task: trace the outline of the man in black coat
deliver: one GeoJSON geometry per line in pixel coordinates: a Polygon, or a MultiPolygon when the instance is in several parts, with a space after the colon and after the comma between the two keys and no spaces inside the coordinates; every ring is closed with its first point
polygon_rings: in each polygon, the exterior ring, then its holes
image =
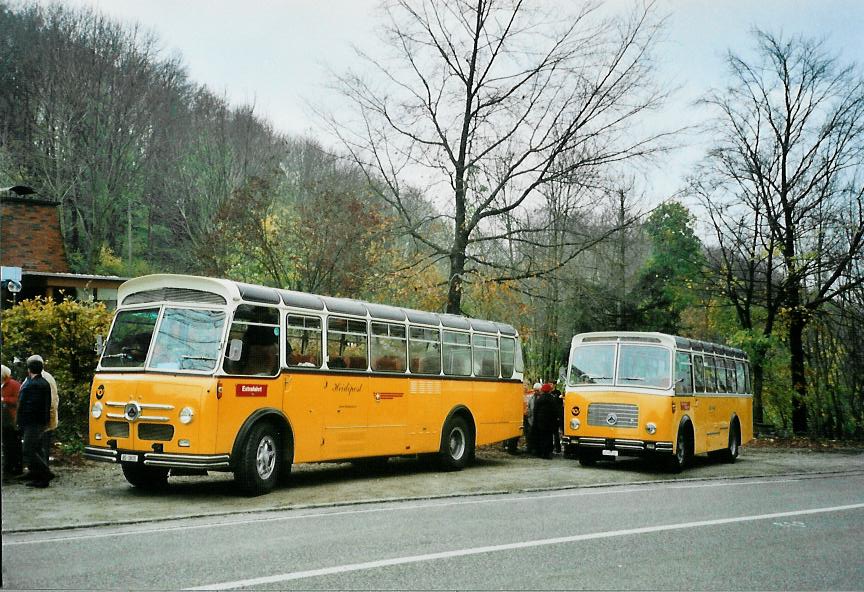
{"type": "Polygon", "coordinates": [[[557,409],[557,403],[551,394],[552,388],[552,384],[546,383],[541,386],[540,393],[535,402],[534,411],[534,433],[536,437],[535,450],[536,456],[543,458],[552,459],[553,437],[553,429],[556,429],[557,409]]]}
{"type": "Polygon", "coordinates": [[[42,376],[43,365],[42,360],[28,360],[28,378],[22,386],[19,392],[17,419],[18,428],[23,437],[23,456],[29,472],[24,476],[28,486],[43,488],[48,486],[53,476],[44,457],[43,434],[50,421],[51,395],[51,389],[49,384],[42,376]]]}

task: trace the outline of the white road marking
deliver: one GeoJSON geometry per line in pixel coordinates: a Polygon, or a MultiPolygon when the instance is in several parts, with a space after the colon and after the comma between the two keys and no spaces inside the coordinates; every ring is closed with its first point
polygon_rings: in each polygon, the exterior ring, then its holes
{"type": "Polygon", "coordinates": [[[282,583],[289,581],[409,564],[455,558],[474,555],[609,538],[729,524],[771,519],[864,509],[864,503],[767,514],[735,517],[648,527],[600,532],[505,544],[469,548],[443,552],[409,556],[302,571],[292,572],[269,576],[211,584],[197,587],[188,588],[184,590],[223,590],[282,583]]]}
{"type": "MultiPolygon", "coordinates": [[[[194,524],[154,527],[130,525],[128,529],[117,531],[60,535],[52,536],[50,532],[21,540],[8,540],[10,536],[30,536],[34,533],[8,533],[4,535],[3,547],[96,539],[171,532],[187,530],[204,529],[305,519],[324,518],[375,513],[497,503],[513,503],[548,499],[656,491],[666,489],[693,489],[715,487],[726,487],[797,482],[801,479],[778,479],[770,480],[721,482],[681,483],[659,484],[655,486],[643,486],[616,488],[601,487],[584,490],[550,492],[546,494],[517,495],[513,496],[508,495],[451,501],[431,500],[427,502],[381,507],[349,509],[329,512],[301,513],[277,516],[259,517],[242,520],[228,520],[220,522],[208,521],[194,524]]],[[[197,517],[189,520],[206,520],[211,517],[197,517]]]]}

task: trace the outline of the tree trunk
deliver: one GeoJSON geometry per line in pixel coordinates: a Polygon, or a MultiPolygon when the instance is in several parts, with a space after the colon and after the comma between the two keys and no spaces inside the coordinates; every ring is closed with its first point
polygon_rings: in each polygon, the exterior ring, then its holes
{"type": "Polygon", "coordinates": [[[463,289],[463,276],[465,269],[467,240],[467,236],[457,228],[453,248],[450,253],[450,268],[446,312],[450,314],[461,314],[461,301],[463,289]]]}
{"type": "Polygon", "coordinates": [[[789,330],[790,364],[790,372],[793,390],[792,399],[792,425],[793,433],[804,436],[808,431],[807,398],[807,391],[803,337],[806,321],[799,306],[794,306],[791,312],[789,330]]]}

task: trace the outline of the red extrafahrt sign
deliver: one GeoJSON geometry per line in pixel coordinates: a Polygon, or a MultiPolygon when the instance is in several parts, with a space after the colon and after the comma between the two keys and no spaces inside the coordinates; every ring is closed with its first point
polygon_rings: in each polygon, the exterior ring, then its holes
{"type": "Polygon", "coordinates": [[[268,385],[256,384],[237,384],[235,392],[236,396],[241,397],[266,397],[268,385]]]}

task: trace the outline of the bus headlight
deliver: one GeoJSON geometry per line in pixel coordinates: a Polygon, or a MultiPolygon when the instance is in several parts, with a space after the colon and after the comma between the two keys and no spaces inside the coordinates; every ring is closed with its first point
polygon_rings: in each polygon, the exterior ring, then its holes
{"type": "Polygon", "coordinates": [[[646,424],[645,428],[647,432],[647,433],[652,435],[656,433],[657,429],[656,423],[650,422],[646,424]]]}
{"type": "Polygon", "coordinates": [[[93,418],[98,420],[101,416],[103,411],[103,406],[101,402],[96,402],[93,406],[91,412],[93,418]]]}
{"type": "Polygon", "coordinates": [[[194,412],[192,408],[188,407],[184,407],[180,412],[179,419],[182,424],[188,424],[192,421],[194,416],[194,412]]]}
{"type": "Polygon", "coordinates": [[[574,418],[570,420],[570,428],[573,430],[577,430],[580,428],[581,424],[580,420],[576,418],[574,418]]]}

